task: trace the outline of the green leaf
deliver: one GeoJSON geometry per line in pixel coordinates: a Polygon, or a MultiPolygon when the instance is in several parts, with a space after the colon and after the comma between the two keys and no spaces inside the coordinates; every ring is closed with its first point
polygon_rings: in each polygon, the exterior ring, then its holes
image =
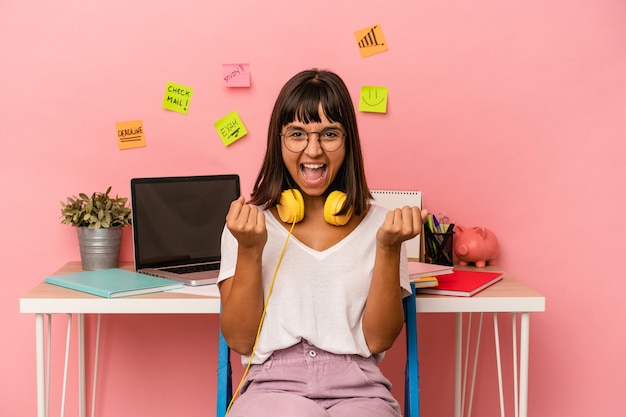
{"type": "Polygon", "coordinates": [[[116,195],[114,199],[109,196],[112,187],[110,185],[105,193],[97,192],[92,193],[90,198],[86,193],[79,193],[78,197],[74,195],[67,197],[65,202],[61,201],[61,213],[63,218],[61,222],[64,224],[70,224],[77,227],[84,226],[94,229],[104,227],[125,226],[131,224],[132,220],[132,213],[130,208],[125,206],[129,198],[121,198],[116,195]]]}

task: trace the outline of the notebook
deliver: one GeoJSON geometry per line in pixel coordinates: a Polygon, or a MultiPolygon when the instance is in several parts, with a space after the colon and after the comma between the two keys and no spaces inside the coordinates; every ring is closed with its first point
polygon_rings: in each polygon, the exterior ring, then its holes
{"type": "Polygon", "coordinates": [[[50,276],[45,278],[45,282],[55,285],[103,297],[108,298],[116,298],[128,296],[145,294],[183,288],[183,284],[168,279],[164,279],[118,268],[79,272],[50,276]]]}
{"type": "Polygon", "coordinates": [[[221,259],[221,237],[231,202],[240,196],[239,176],[234,175],[223,175],[139,178],[131,178],[131,205],[133,217],[132,225],[135,268],[138,272],[182,282],[186,285],[193,286],[212,284],[216,283],[221,259]]]}

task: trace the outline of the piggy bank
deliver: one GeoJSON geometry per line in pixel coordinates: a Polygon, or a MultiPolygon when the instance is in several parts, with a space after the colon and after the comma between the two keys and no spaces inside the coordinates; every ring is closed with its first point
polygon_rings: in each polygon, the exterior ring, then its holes
{"type": "Polygon", "coordinates": [[[478,267],[485,267],[485,265],[493,265],[499,250],[498,240],[492,231],[484,227],[465,227],[458,224],[454,230],[454,244],[453,246],[454,252],[458,259],[460,265],[467,265],[472,262],[478,267]]]}

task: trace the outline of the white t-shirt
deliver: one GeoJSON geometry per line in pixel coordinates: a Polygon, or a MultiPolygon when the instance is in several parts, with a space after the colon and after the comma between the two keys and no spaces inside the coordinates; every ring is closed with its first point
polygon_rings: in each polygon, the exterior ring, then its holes
{"type": "MultiPolygon", "coordinates": [[[[362,319],[375,261],[376,233],[383,223],[388,210],[373,204],[360,224],[347,236],[335,245],[323,251],[313,250],[291,235],[282,260],[279,267],[252,364],[263,363],[274,351],[292,346],[303,339],[323,350],[337,354],[357,354],[368,358],[371,354],[365,340],[362,328],[362,319]]],[[[269,211],[265,211],[268,240],[262,256],[262,277],[264,290],[266,297],[283,247],[289,232],[269,211]]],[[[220,281],[234,276],[237,253],[237,241],[226,227],[222,236],[220,281]]],[[[400,281],[405,296],[411,294],[407,266],[406,249],[403,243],[401,252],[400,281]]],[[[242,364],[247,364],[249,357],[242,357],[242,364]]]]}

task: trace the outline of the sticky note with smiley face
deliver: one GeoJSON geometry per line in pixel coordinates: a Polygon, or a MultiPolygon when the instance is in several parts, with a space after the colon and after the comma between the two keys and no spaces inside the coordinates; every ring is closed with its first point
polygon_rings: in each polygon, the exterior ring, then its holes
{"type": "Polygon", "coordinates": [[[387,111],[388,91],[388,87],[374,86],[363,86],[361,89],[359,104],[359,111],[365,112],[386,113],[387,111]]]}

